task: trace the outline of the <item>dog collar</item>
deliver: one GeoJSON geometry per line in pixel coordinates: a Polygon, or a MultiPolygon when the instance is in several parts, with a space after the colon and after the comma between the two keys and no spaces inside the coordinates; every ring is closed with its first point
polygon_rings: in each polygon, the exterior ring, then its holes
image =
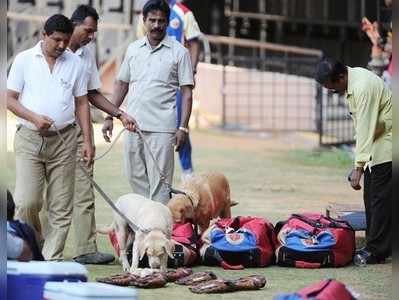
{"type": "Polygon", "coordinates": [[[176,194],[181,194],[187,196],[187,197],[190,201],[193,207],[196,208],[196,205],[195,207],[194,202],[191,196],[187,193],[181,190],[175,189],[171,189],[171,193],[176,194]]]}

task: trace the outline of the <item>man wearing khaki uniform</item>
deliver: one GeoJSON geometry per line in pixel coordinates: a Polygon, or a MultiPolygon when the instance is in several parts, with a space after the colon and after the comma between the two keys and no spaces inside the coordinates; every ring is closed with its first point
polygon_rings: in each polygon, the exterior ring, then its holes
{"type": "MultiPolygon", "coordinates": [[[[193,73],[189,53],[180,43],[166,35],[166,31],[170,13],[169,5],[165,1],[157,0],[150,0],[143,6],[143,20],[148,32],[146,36],[134,42],[129,46],[117,77],[113,99],[115,105],[120,106],[126,94],[128,94],[127,112],[136,119],[138,127],[143,131],[145,139],[149,145],[167,181],[171,183],[173,178],[174,164],[174,157],[173,144],[176,144],[177,152],[186,138],[192,102],[193,73]],[[176,132],[176,91],[180,87],[182,94],[182,116],[180,125],[176,132]]],[[[133,191],[151,199],[165,203],[169,200],[169,192],[167,188],[162,182],[156,167],[138,134],[127,133],[125,137],[124,153],[125,171],[133,191]]],[[[112,132],[112,119],[107,119],[103,127],[103,133],[112,132]]]]}
{"type": "Polygon", "coordinates": [[[77,149],[77,144],[75,122],[75,111],[78,118],[83,132],[84,142],[81,152],[84,159],[90,164],[94,155],[94,150],[91,139],[90,115],[87,97],[87,82],[84,76],[84,70],[79,59],[76,55],[66,51],[73,29],[71,21],[63,15],[54,15],[47,20],[44,26],[43,40],[34,47],[18,54],[11,67],[7,83],[7,108],[18,116],[18,127],[15,137],[16,177],[15,197],[17,210],[16,217],[33,226],[41,238],[42,229],[39,218],[39,213],[42,208],[42,197],[45,185],[47,184],[47,192],[48,230],[44,237],[43,256],[48,260],[59,260],[63,258],[63,252],[71,221],[74,183],[75,161],[77,149]],[[65,142],[65,145],[57,134],[57,129],[65,142]]]}

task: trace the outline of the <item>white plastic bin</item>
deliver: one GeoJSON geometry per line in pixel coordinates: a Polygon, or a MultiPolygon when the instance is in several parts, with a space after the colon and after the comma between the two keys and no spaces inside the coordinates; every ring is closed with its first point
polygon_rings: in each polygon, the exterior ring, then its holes
{"type": "Polygon", "coordinates": [[[107,300],[133,300],[137,299],[137,294],[135,289],[127,287],[121,287],[102,283],[90,282],[46,282],[44,289],[44,300],[107,300]]]}
{"type": "Polygon", "coordinates": [[[43,290],[44,286],[47,281],[87,281],[87,268],[81,264],[74,262],[53,262],[35,261],[27,262],[7,261],[7,300],[43,300],[43,290]]]}

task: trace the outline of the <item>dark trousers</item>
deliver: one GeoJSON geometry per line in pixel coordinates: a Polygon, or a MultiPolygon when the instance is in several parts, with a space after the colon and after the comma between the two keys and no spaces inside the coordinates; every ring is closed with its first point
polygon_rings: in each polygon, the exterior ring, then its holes
{"type": "Polygon", "coordinates": [[[364,174],[364,202],[365,206],[367,227],[366,232],[366,249],[376,256],[383,258],[390,256],[392,248],[391,243],[392,193],[392,187],[391,183],[392,179],[392,162],[388,162],[371,167],[371,173],[368,167],[364,174]]]}

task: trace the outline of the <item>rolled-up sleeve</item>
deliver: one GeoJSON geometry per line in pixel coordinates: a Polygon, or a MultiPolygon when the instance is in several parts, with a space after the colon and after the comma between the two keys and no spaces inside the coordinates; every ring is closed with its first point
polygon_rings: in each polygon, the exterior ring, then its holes
{"type": "Polygon", "coordinates": [[[192,85],[194,84],[193,77],[193,71],[191,61],[188,50],[184,49],[185,50],[181,56],[178,63],[178,76],[179,86],[192,85]]]}
{"type": "Polygon", "coordinates": [[[374,94],[368,90],[363,92],[357,96],[357,111],[356,132],[356,140],[355,163],[355,167],[363,167],[371,159],[372,153],[372,147],[374,139],[374,134],[376,129],[378,117],[379,109],[379,104],[374,94]]]}

